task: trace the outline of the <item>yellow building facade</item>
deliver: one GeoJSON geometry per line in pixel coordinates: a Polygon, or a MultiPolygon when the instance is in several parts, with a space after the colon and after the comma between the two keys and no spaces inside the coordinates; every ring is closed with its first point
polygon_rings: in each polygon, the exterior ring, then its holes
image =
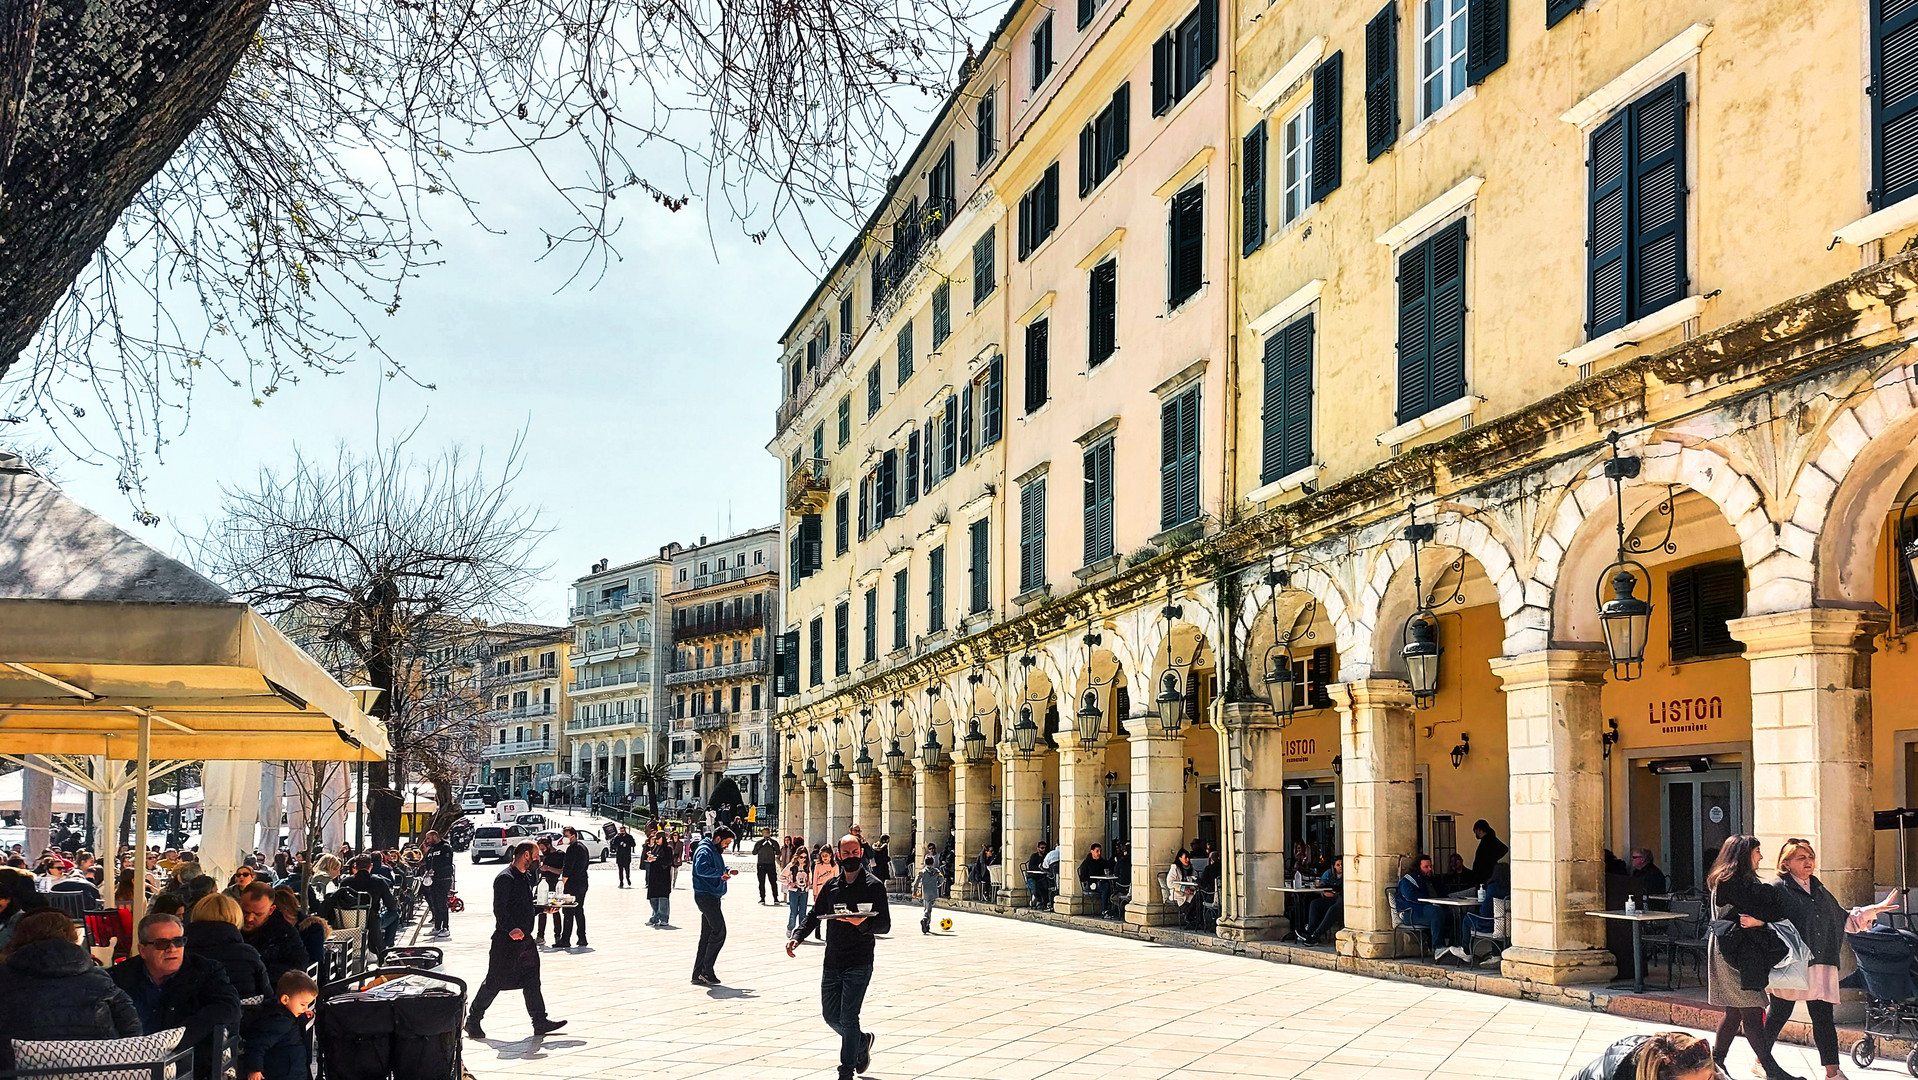
{"type": "MultiPolygon", "coordinates": [[[[1171,919],[1159,881],[1177,849],[1203,840],[1226,868],[1215,900],[1221,934],[1259,939],[1287,928],[1279,886],[1299,845],[1345,857],[1343,953],[1374,958],[1409,949],[1386,896],[1406,855],[1471,856],[1479,819],[1511,843],[1509,976],[1556,983],[1607,978],[1614,963],[1591,911],[1606,904],[1608,853],[1649,848],[1677,892],[1697,888],[1724,836],[1810,837],[1827,883],[1849,903],[1900,879],[1894,834],[1873,832],[1873,812],[1918,804],[1918,706],[1881,688],[1914,685],[1910,502],[1918,487],[1918,378],[1910,348],[1911,241],[1918,236],[1915,14],[1866,3],[1409,0],[1360,5],[1214,3],[1013,8],[872,221],[786,334],[776,453],[787,468],[788,595],[777,726],[788,740],[792,807],[814,841],[856,820],[972,855],[990,841],[1004,852],[1000,899],[1024,902],[1023,859],[1040,838],[1061,844],[1068,867],[1094,842],[1131,844],[1130,921],[1171,919]],[[1613,664],[1600,614],[1622,566],[1629,596],[1650,604],[1636,664],[1613,664]],[[925,440],[945,448],[949,399],[957,463],[926,488],[925,440]],[[979,237],[991,237],[992,288],[984,290],[979,237]]],[[[1074,874],[1061,873],[1059,910],[1086,911],[1074,874]]]]}

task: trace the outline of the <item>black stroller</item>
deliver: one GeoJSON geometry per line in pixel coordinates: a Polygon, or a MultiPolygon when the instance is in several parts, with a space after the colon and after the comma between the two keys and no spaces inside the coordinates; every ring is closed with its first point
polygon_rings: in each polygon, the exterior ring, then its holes
{"type": "MultiPolygon", "coordinates": [[[[1846,938],[1857,959],[1857,970],[1841,983],[1845,988],[1866,990],[1867,1001],[1864,1037],[1852,1048],[1851,1058],[1859,1068],[1868,1068],[1877,1057],[1880,1038],[1904,1039],[1918,1037],[1918,978],[1913,967],[1918,964],[1918,933],[1879,926],[1867,931],[1847,933],[1846,938]]],[[[1918,1078],[1918,1046],[1906,1057],[1906,1069],[1918,1078]]]]}

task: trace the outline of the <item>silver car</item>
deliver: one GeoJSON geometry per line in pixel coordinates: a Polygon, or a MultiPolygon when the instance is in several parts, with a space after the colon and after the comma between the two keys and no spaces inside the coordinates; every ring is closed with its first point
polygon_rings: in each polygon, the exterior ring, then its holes
{"type": "Polygon", "coordinates": [[[529,837],[530,833],[518,824],[504,825],[481,825],[474,828],[470,849],[472,861],[476,864],[485,859],[497,859],[501,861],[510,861],[512,848],[520,841],[529,837]]]}

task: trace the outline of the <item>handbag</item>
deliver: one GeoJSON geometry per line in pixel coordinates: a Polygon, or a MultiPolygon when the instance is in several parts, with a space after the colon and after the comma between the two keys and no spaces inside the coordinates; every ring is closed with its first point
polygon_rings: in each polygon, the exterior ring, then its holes
{"type": "Polygon", "coordinates": [[[1809,990],[1810,950],[1793,924],[1787,921],[1770,924],[1787,948],[1786,956],[1774,965],[1767,980],[1768,989],[1784,989],[1809,990]]]}
{"type": "MultiPolygon", "coordinates": [[[[1705,932],[1708,937],[1717,937],[1730,932],[1739,925],[1736,919],[1711,918],[1705,922],[1705,932]]],[[[1709,895],[1711,910],[1715,915],[1719,908],[1716,899],[1715,888],[1709,895]]]]}

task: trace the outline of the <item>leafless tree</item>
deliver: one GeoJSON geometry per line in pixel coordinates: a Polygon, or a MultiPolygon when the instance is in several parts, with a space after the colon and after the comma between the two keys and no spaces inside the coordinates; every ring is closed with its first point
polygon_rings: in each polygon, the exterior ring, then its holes
{"type": "MultiPolygon", "coordinates": [[[[288,761],[280,762],[280,774],[300,804],[300,814],[289,815],[290,823],[301,823],[301,830],[289,829],[288,846],[291,851],[312,851],[318,847],[323,822],[343,808],[327,804],[328,797],[335,789],[346,766],[341,761],[288,761]]],[[[273,845],[279,822],[263,822],[269,846],[273,845]]]]}
{"type": "Polygon", "coordinates": [[[429,650],[443,649],[456,625],[475,618],[496,619],[519,614],[525,592],[545,568],[532,565],[537,545],[546,532],[539,511],[518,504],[512,491],[523,466],[518,442],[497,470],[453,447],[427,461],[412,456],[404,438],[363,458],[342,445],[334,462],[320,466],[300,456],[288,475],[262,468],[254,488],[223,488],[223,515],[189,544],[199,569],[281,624],[340,679],[363,681],[386,691],[374,714],[384,720],[392,746],[389,760],[368,767],[367,817],[373,843],[390,847],[397,841],[402,800],[395,779],[455,762],[447,741],[473,732],[444,726],[460,718],[446,705],[446,695],[424,677],[429,650]]]}
{"type": "Polygon", "coordinates": [[[35,420],[74,451],[121,461],[120,486],[139,502],[141,466],[185,420],[191,392],[208,378],[258,404],[307,375],[332,373],[359,356],[377,360],[392,378],[410,375],[380,348],[372,319],[399,309],[403,283],[440,258],[428,221],[481,216],[461,185],[468,165],[482,155],[527,154],[556,195],[547,251],[573,250],[588,277],[613,256],[622,193],[676,211],[695,197],[760,240],[775,232],[789,247],[816,257],[826,249],[815,224],[856,221],[885,185],[913,113],[935,103],[971,57],[966,36],[980,11],[1003,0],[395,0],[0,0],[0,378],[20,361],[0,422],[35,420]]]}

